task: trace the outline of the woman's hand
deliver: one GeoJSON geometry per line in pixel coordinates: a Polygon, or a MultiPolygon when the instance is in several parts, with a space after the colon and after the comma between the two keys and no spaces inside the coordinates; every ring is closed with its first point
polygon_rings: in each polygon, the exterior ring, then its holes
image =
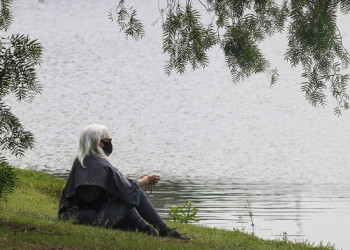
{"type": "Polygon", "coordinates": [[[158,175],[147,175],[146,177],[148,181],[148,184],[154,184],[158,183],[159,179],[160,181],[160,176],[158,175]]]}
{"type": "Polygon", "coordinates": [[[159,179],[160,181],[160,176],[158,175],[145,175],[143,176],[138,180],[140,184],[140,186],[144,186],[150,184],[154,184],[158,183],[159,179]]]}

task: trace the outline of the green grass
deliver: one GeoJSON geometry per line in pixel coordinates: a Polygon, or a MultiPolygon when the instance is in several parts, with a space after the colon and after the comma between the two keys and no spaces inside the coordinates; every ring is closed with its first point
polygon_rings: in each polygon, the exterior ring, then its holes
{"type": "Polygon", "coordinates": [[[170,226],[174,227],[191,238],[191,242],[184,242],[174,239],[148,236],[141,233],[124,232],[119,230],[107,229],[89,226],[76,225],[58,220],[57,213],[59,198],[66,180],[36,171],[15,169],[22,184],[9,198],[7,203],[0,204],[0,249],[269,249],[333,249],[335,247],[310,244],[306,242],[302,243],[295,243],[288,241],[264,240],[237,230],[232,231],[210,228],[193,225],[184,225],[167,222],[170,226]]]}

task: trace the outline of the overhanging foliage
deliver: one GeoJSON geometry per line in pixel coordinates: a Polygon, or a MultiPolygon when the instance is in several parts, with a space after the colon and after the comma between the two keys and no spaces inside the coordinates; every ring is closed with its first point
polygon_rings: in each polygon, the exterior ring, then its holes
{"type": "Polygon", "coordinates": [[[0,0],[0,92],[0,183],[0,201],[4,199],[16,186],[16,177],[6,160],[1,154],[5,150],[9,151],[16,156],[23,156],[25,151],[33,147],[34,142],[34,138],[32,133],[24,129],[19,120],[11,111],[10,107],[6,105],[4,99],[7,95],[12,94],[20,101],[25,100],[32,101],[35,95],[40,93],[41,87],[37,80],[35,67],[41,63],[42,45],[35,40],[30,40],[29,37],[19,34],[14,34],[3,36],[8,29],[13,19],[10,7],[13,0],[0,0]]]}
{"type": "MultiPolygon", "coordinates": [[[[194,69],[208,65],[209,61],[207,53],[214,46],[220,46],[224,53],[226,62],[234,82],[241,81],[254,74],[265,72],[271,76],[271,84],[276,83],[278,76],[278,69],[272,68],[259,47],[261,42],[277,33],[285,32],[288,40],[288,47],[284,56],[285,60],[290,63],[292,67],[301,66],[302,70],[301,76],[306,79],[301,84],[301,89],[308,101],[315,106],[324,106],[327,102],[327,90],[336,100],[335,114],[340,115],[342,110],[347,109],[349,97],[347,93],[348,75],[344,73],[348,69],[350,57],[343,45],[341,34],[337,26],[337,13],[348,14],[350,10],[350,0],[344,0],[223,0],[185,0],[167,0],[159,9],[162,18],[163,38],[163,52],[169,55],[165,68],[165,73],[169,74],[174,70],[182,75],[188,64],[194,69]],[[204,15],[212,20],[209,24],[202,21],[204,15]]],[[[117,21],[126,35],[139,39],[145,34],[141,21],[137,19],[136,9],[124,7],[125,0],[121,0],[118,6],[111,11],[111,17],[116,13],[128,17],[117,21]]]]}

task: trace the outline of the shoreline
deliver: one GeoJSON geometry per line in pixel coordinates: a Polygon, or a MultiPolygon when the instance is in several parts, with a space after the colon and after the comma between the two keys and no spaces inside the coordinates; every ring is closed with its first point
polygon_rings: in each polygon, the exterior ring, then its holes
{"type": "Polygon", "coordinates": [[[152,249],[177,249],[181,248],[192,249],[336,249],[334,245],[321,243],[317,245],[309,242],[291,242],[286,238],[279,240],[265,240],[248,233],[237,230],[230,230],[213,228],[197,225],[175,223],[167,221],[171,227],[175,227],[192,239],[189,243],[173,239],[148,236],[140,233],[127,232],[90,226],[76,225],[71,223],[58,220],[57,213],[58,202],[65,182],[63,178],[53,176],[49,174],[33,170],[14,169],[22,184],[8,198],[8,203],[0,203],[0,249],[45,249],[49,248],[54,249],[152,249]]]}

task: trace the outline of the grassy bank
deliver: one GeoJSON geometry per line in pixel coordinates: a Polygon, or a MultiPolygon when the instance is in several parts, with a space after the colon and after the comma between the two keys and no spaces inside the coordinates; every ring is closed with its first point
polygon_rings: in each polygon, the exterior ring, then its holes
{"type": "Polygon", "coordinates": [[[0,249],[270,249],[334,249],[333,247],[315,246],[311,244],[272,240],[263,240],[248,234],[237,231],[230,231],[190,225],[168,223],[192,239],[189,243],[173,239],[148,236],[140,233],[132,233],[88,226],[74,225],[68,222],[62,222],[57,219],[57,212],[58,202],[65,180],[43,173],[30,170],[15,169],[20,179],[21,185],[9,198],[8,202],[0,205],[0,249]]]}

